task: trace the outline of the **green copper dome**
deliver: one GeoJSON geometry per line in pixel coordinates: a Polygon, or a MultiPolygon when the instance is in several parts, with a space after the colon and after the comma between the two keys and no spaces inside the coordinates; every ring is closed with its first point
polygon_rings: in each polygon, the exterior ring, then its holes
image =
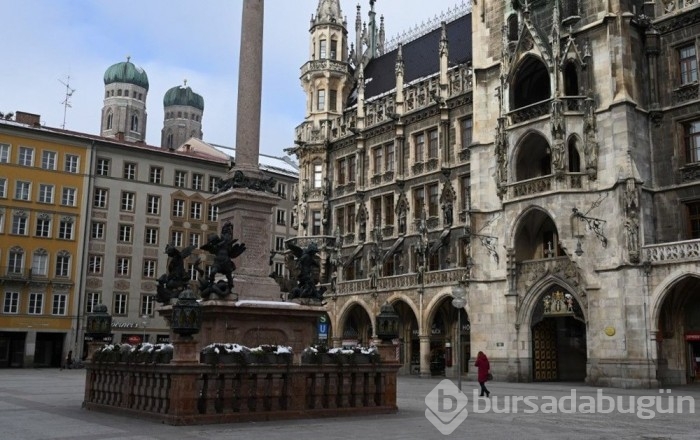
{"type": "Polygon", "coordinates": [[[127,59],[127,61],[118,63],[111,66],[107,69],[104,75],[104,81],[105,85],[116,83],[127,83],[140,86],[147,90],[148,90],[149,86],[148,78],[146,72],[141,68],[136,66],[127,59]]]}
{"type": "Polygon", "coordinates": [[[170,89],[165,93],[163,101],[164,107],[173,106],[189,106],[194,107],[202,111],[204,110],[204,101],[201,95],[194,92],[192,90],[189,86],[177,86],[170,89]]]}

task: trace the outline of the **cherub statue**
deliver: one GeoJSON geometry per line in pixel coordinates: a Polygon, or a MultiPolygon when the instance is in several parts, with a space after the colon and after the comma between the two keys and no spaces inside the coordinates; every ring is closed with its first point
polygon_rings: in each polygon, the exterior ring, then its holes
{"type": "Polygon", "coordinates": [[[233,286],[233,271],[237,268],[232,260],[242,254],[246,249],[245,244],[236,242],[239,240],[233,238],[233,227],[230,222],[226,222],[222,228],[221,235],[211,234],[208,239],[208,242],[199,248],[205,250],[214,255],[214,262],[204,290],[208,288],[217,293],[221,288],[220,284],[215,283],[216,274],[222,274],[226,277],[228,293],[231,293],[233,286]]]}
{"type": "Polygon", "coordinates": [[[316,260],[316,256],[318,251],[317,245],[313,242],[303,249],[295,245],[288,241],[286,245],[294,256],[295,260],[294,271],[296,275],[297,282],[297,286],[292,289],[288,296],[288,299],[303,298],[307,298],[319,301],[322,301],[326,287],[316,288],[317,281],[315,273],[320,266],[316,260]]]}
{"type": "Polygon", "coordinates": [[[190,277],[184,265],[185,261],[197,247],[193,246],[188,246],[180,251],[173,244],[167,244],[164,252],[168,255],[169,259],[167,267],[167,273],[160,276],[158,280],[156,300],[163,304],[169,304],[172,298],[177,298],[180,292],[186,287],[190,280],[190,277]]]}

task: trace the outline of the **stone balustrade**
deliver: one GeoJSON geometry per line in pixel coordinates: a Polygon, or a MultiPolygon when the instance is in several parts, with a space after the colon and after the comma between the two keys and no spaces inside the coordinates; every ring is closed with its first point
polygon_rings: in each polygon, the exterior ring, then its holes
{"type": "Polygon", "coordinates": [[[123,363],[92,363],[87,364],[84,408],[119,413],[126,415],[151,418],[161,422],[176,425],[241,422],[351,415],[391,413],[396,411],[396,377],[399,364],[390,362],[375,364],[340,365],[254,365],[242,366],[223,364],[213,366],[195,363],[174,365],[170,364],[130,365],[123,363]]]}
{"type": "Polygon", "coordinates": [[[657,0],[661,13],[657,15],[662,15],[671,14],[686,8],[694,7],[698,5],[698,0],[657,0]]]}
{"type": "Polygon", "coordinates": [[[519,108],[508,113],[511,125],[517,124],[521,122],[528,121],[544,116],[549,115],[551,111],[551,98],[546,100],[542,101],[519,108]]]}
{"type": "Polygon", "coordinates": [[[649,261],[653,263],[670,262],[676,262],[684,260],[696,260],[700,259],[700,239],[691,240],[676,242],[648,245],[644,246],[642,250],[643,256],[643,261],[649,261]]]}
{"type": "MultiPolygon", "coordinates": [[[[453,285],[457,283],[467,275],[467,268],[456,268],[425,272],[423,282],[423,286],[428,287],[453,285]]],[[[377,281],[376,291],[391,291],[409,289],[417,289],[418,275],[414,272],[405,274],[393,276],[380,277],[377,281]]],[[[365,293],[375,290],[371,286],[369,278],[357,280],[339,282],[337,286],[337,294],[350,294],[365,293]]]]}

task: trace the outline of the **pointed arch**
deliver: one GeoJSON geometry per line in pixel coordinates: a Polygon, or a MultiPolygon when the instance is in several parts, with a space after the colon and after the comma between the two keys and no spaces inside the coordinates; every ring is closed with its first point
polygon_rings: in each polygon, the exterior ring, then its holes
{"type": "Polygon", "coordinates": [[[551,274],[543,277],[534,284],[531,287],[524,295],[517,311],[516,324],[530,328],[533,323],[532,320],[536,309],[540,303],[539,303],[546,295],[551,290],[559,288],[572,295],[575,300],[579,305],[584,324],[588,324],[588,318],[587,301],[581,294],[576,287],[563,278],[551,274]]]}
{"type": "Polygon", "coordinates": [[[512,241],[512,247],[515,252],[515,261],[523,261],[557,257],[566,255],[560,244],[560,240],[561,234],[552,214],[547,210],[540,206],[534,205],[524,210],[514,221],[511,233],[512,241]]]}
{"type": "Polygon", "coordinates": [[[375,336],[376,320],[376,315],[368,304],[360,300],[352,300],[344,305],[337,319],[337,325],[333,327],[338,333],[334,335],[343,339],[357,339],[357,343],[363,345],[369,345],[370,339],[375,336]],[[350,323],[354,326],[349,327],[350,323]]]}
{"type": "Polygon", "coordinates": [[[651,330],[654,331],[658,331],[658,325],[661,314],[661,310],[667,298],[668,298],[673,294],[675,286],[684,279],[689,278],[696,278],[700,279],[700,275],[698,273],[683,269],[678,269],[669,274],[663,282],[658,284],[650,294],[650,308],[651,330]]]}
{"type": "Polygon", "coordinates": [[[546,65],[542,59],[530,54],[526,54],[519,62],[515,68],[510,87],[510,106],[511,110],[515,110],[524,107],[546,100],[551,99],[551,82],[549,72],[546,65]]]}
{"type": "Polygon", "coordinates": [[[514,171],[514,180],[517,181],[527,180],[552,174],[551,163],[551,145],[547,138],[540,131],[531,130],[524,134],[518,141],[514,149],[513,156],[514,163],[512,164],[514,171]]]}
{"type": "Polygon", "coordinates": [[[581,94],[580,73],[580,67],[576,61],[572,59],[565,60],[565,62],[562,70],[563,74],[564,96],[577,96],[581,94]]]}
{"type": "Polygon", "coordinates": [[[581,147],[582,143],[580,138],[575,134],[570,136],[567,143],[568,163],[568,171],[577,173],[581,171],[581,147]]]}
{"type": "Polygon", "coordinates": [[[130,130],[134,132],[139,132],[139,118],[138,114],[133,114],[131,115],[130,124],[130,130]]]}

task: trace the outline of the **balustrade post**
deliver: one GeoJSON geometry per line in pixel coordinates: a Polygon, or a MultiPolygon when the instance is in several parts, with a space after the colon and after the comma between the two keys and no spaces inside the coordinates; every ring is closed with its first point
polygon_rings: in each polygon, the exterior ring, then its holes
{"type": "Polygon", "coordinates": [[[197,403],[199,395],[199,391],[197,387],[198,380],[198,375],[195,373],[181,372],[183,373],[170,372],[171,379],[168,396],[170,403],[168,414],[174,418],[180,425],[187,421],[191,422],[198,413],[197,403]]]}

